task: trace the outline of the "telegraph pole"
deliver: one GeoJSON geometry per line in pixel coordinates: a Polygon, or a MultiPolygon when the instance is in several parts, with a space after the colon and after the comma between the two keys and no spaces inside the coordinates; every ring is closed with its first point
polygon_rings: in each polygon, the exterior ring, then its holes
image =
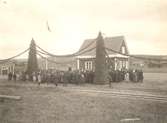
{"type": "Polygon", "coordinates": [[[104,40],[102,35],[100,31],[99,34],[96,40],[96,52],[95,67],[95,74],[94,83],[99,84],[103,84],[105,83],[107,79],[106,78],[106,72],[107,74],[106,67],[106,56],[104,44],[104,40]]]}

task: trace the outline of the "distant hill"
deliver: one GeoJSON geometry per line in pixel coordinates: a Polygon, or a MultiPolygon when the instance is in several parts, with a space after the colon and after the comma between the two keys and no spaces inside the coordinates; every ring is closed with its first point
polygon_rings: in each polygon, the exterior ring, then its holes
{"type": "Polygon", "coordinates": [[[160,59],[167,59],[167,55],[144,55],[138,54],[140,55],[133,54],[132,56],[140,57],[147,58],[160,59]]]}
{"type": "Polygon", "coordinates": [[[133,55],[134,57],[130,57],[130,68],[135,69],[139,69],[137,68],[141,69],[142,68],[144,72],[158,72],[156,73],[162,72],[166,73],[167,71],[167,55],[133,55]],[[135,57],[139,57],[137,58],[133,58],[135,57]]]}

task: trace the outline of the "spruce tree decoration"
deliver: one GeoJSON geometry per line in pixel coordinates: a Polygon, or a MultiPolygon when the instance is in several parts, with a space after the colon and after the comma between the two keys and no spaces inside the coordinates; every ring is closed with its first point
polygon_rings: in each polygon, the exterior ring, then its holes
{"type": "Polygon", "coordinates": [[[99,34],[96,40],[96,52],[95,67],[95,74],[94,83],[99,84],[104,84],[106,81],[106,55],[105,51],[104,40],[102,35],[100,31],[99,34]]]}
{"type": "Polygon", "coordinates": [[[38,70],[38,64],[36,52],[36,45],[34,39],[32,38],[30,46],[29,54],[28,59],[27,69],[27,73],[30,75],[32,75],[33,72],[37,72],[38,70]]]}

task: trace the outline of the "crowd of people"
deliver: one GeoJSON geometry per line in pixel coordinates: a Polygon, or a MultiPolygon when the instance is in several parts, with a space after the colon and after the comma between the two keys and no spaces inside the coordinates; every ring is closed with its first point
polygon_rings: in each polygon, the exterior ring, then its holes
{"type": "Polygon", "coordinates": [[[109,72],[108,76],[109,82],[119,82],[124,81],[139,82],[143,82],[144,77],[143,75],[143,71],[140,69],[135,69],[131,70],[133,69],[127,70],[112,70],[112,68],[109,72]]]}
{"type": "MultiPolygon", "coordinates": [[[[63,83],[64,85],[68,85],[66,84],[70,83],[80,84],[85,83],[93,83],[94,77],[94,71],[84,71],[74,70],[69,69],[68,71],[49,70],[41,70],[37,72],[33,72],[32,74],[29,74],[25,72],[13,73],[12,75],[11,71],[8,75],[8,79],[9,81],[13,79],[14,81],[18,80],[25,81],[31,81],[36,82],[40,85],[42,83],[48,83],[46,84],[52,83],[56,85],[57,87],[58,83],[63,83]]],[[[143,82],[143,78],[144,79],[142,70],[114,70],[110,69],[107,76],[109,83],[114,82],[128,81],[137,82],[143,82]]]]}
{"type": "Polygon", "coordinates": [[[31,81],[36,82],[40,85],[42,83],[48,83],[46,84],[52,83],[56,85],[57,87],[58,83],[64,83],[62,84],[67,85],[69,83],[81,84],[84,83],[93,83],[94,76],[94,72],[92,71],[82,71],[76,70],[72,71],[70,68],[68,71],[49,70],[42,70],[35,72],[31,73],[33,74],[29,74],[26,72],[21,72],[13,73],[12,75],[11,71],[8,75],[8,80],[11,81],[9,80],[27,81],[31,81]]]}
{"type": "Polygon", "coordinates": [[[13,73],[11,72],[9,72],[8,76],[8,80],[11,81],[12,80],[16,81],[17,77],[16,73],[11,74],[13,73]]]}

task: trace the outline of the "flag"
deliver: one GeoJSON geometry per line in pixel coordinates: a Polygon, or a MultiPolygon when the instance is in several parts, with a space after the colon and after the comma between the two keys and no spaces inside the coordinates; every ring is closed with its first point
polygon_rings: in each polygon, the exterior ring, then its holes
{"type": "Polygon", "coordinates": [[[51,31],[51,30],[49,26],[48,21],[47,22],[47,28],[50,33],[51,31]]]}

